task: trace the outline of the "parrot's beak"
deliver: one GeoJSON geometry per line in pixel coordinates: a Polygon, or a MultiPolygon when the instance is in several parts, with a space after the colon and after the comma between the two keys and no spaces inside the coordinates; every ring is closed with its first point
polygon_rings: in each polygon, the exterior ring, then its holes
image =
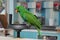
{"type": "Polygon", "coordinates": [[[19,10],[15,9],[15,12],[18,13],[18,11],[19,10]]]}

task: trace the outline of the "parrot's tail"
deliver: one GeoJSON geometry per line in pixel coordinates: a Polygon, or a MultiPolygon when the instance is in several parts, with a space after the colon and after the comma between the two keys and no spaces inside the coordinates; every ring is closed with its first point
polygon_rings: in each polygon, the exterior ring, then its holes
{"type": "Polygon", "coordinates": [[[41,34],[40,29],[37,29],[39,37],[40,35],[41,37],[41,34]]]}
{"type": "Polygon", "coordinates": [[[36,27],[37,31],[38,31],[38,35],[41,36],[40,28],[36,27]]]}

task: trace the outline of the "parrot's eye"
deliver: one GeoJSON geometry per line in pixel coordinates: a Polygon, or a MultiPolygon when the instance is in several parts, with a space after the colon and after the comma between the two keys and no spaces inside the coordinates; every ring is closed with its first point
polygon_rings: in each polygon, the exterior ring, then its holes
{"type": "Polygon", "coordinates": [[[18,12],[20,12],[19,10],[18,12]]]}

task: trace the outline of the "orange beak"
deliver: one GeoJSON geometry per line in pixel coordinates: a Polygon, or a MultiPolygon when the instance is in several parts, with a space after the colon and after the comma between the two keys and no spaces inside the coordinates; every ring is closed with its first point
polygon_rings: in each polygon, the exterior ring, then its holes
{"type": "Polygon", "coordinates": [[[15,12],[18,13],[18,11],[19,10],[15,9],[15,12]]]}

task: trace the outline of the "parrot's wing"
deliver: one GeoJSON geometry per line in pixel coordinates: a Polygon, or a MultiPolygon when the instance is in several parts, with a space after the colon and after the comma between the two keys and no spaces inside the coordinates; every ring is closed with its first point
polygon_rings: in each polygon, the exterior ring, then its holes
{"type": "Polygon", "coordinates": [[[24,19],[29,23],[34,25],[38,27],[39,28],[42,26],[39,24],[41,24],[39,20],[32,14],[28,13],[24,13],[23,18],[24,19]]]}
{"type": "Polygon", "coordinates": [[[39,20],[32,14],[28,13],[24,13],[25,20],[27,20],[27,22],[33,25],[34,25],[34,26],[37,30],[39,35],[41,36],[40,30],[42,25],[41,24],[39,20]]]}

